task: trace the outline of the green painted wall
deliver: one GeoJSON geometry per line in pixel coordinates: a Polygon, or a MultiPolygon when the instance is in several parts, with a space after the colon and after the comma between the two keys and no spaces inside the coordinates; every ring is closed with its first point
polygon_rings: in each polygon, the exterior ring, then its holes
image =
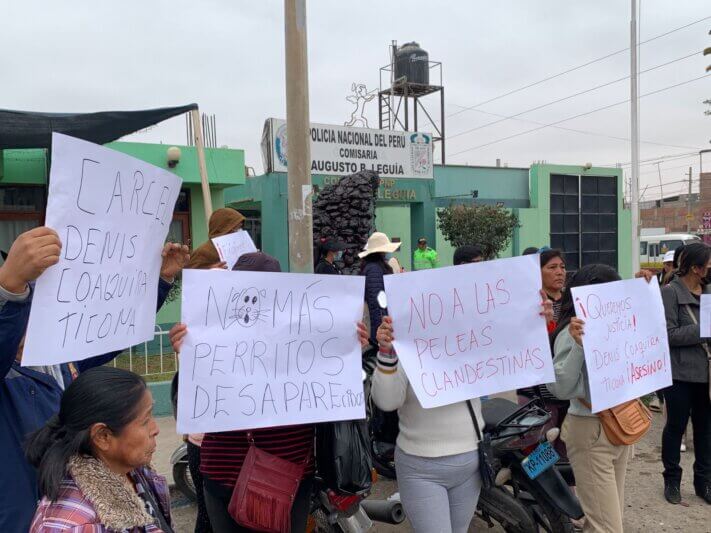
{"type": "Polygon", "coordinates": [[[32,149],[30,150],[0,150],[0,183],[5,184],[36,185],[41,185],[46,183],[46,158],[44,149],[32,149]]]}
{"type": "Polygon", "coordinates": [[[387,234],[392,239],[396,238],[401,238],[401,246],[398,252],[394,254],[402,266],[409,271],[413,269],[412,260],[412,256],[414,241],[419,237],[411,237],[410,218],[410,205],[406,204],[388,204],[376,207],[376,229],[387,234]]]}
{"type": "MultiPolygon", "coordinates": [[[[180,162],[172,169],[167,167],[166,153],[169,147],[174,145],[127,142],[113,142],[106,145],[108,147],[172,172],[180,177],[185,184],[197,184],[201,182],[199,173],[196,148],[191,146],[178,146],[181,151],[180,162]]],[[[230,186],[243,183],[245,178],[244,150],[224,148],[205,148],[206,166],[210,184],[215,187],[224,186],[230,186]]]]}

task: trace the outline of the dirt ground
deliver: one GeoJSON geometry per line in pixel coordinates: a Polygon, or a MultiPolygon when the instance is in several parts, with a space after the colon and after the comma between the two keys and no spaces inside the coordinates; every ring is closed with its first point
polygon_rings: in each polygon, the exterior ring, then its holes
{"type": "MultiPolygon", "coordinates": [[[[637,445],[634,458],[630,461],[626,486],[625,532],[657,533],[682,531],[688,533],[711,533],[711,507],[695,495],[692,482],[693,446],[689,445],[689,451],[682,454],[682,464],[685,473],[682,488],[683,505],[671,506],[663,499],[663,487],[661,457],[661,431],[664,423],[661,415],[656,415],[652,429],[642,442],[637,445]]],[[[176,525],[176,533],[191,533],[195,514],[195,507],[189,504],[178,494],[174,494],[174,517],[176,525]]],[[[398,526],[376,523],[371,531],[375,533],[405,533],[413,530],[406,522],[398,526]]],[[[373,497],[384,498],[396,491],[396,483],[381,480],[374,488],[373,497]]],[[[498,533],[504,531],[498,527],[489,529],[485,523],[475,520],[470,528],[470,532],[483,532],[498,533]]],[[[176,441],[174,435],[165,435],[167,430],[163,427],[164,435],[160,447],[169,446],[176,441]]],[[[161,455],[167,454],[168,458],[172,448],[165,450],[161,449],[161,455]]]]}

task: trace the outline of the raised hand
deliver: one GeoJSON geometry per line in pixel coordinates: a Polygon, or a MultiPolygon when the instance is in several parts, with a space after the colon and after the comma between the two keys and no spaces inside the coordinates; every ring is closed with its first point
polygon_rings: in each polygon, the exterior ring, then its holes
{"type": "Polygon", "coordinates": [[[173,348],[176,353],[179,353],[182,346],[183,340],[187,333],[187,326],[182,323],[176,323],[169,332],[169,339],[173,348]]]}
{"type": "Polygon", "coordinates": [[[160,276],[168,281],[172,281],[175,277],[184,267],[188,262],[190,258],[190,251],[188,246],[175,243],[166,243],[161,251],[162,261],[160,276]]]}
{"type": "Polygon", "coordinates": [[[21,234],[14,242],[8,253],[8,257],[0,269],[0,284],[7,290],[14,293],[22,293],[27,288],[27,283],[36,279],[48,268],[56,264],[59,260],[62,246],[58,235],[53,229],[46,227],[38,227],[21,234]]]}

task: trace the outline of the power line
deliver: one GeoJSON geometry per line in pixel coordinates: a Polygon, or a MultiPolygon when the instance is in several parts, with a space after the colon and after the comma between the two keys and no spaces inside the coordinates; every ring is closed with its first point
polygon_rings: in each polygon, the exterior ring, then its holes
{"type": "MultiPolygon", "coordinates": [[[[492,102],[533,87],[596,63],[628,51],[629,47],[621,49],[555,74],[489,99],[446,116],[446,118],[449,118],[492,102]]],[[[639,46],[643,45],[704,21],[711,19],[711,16],[707,16],[653,37],[639,43],[639,46]]]]}
{"type": "MultiPolygon", "coordinates": [[[[698,157],[698,148],[696,151],[677,154],[668,154],[647,159],[639,161],[642,163],[646,163],[649,165],[656,165],[656,162],[667,161],[671,161],[679,159],[688,159],[692,157],[690,156],[698,157]]],[[[601,165],[611,167],[615,166],[624,167],[632,165],[630,162],[621,163],[612,163],[601,165]]]]}
{"type": "MultiPolygon", "coordinates": [[[[622,141],[631,142],[630,138],[617,136],[586,130],[557,126],[549,126],[552,128],[570,132],[622,141]]],[[[545,123],[528,119],[524,119],[512,116],[476,109],[475,112],[487,115],[494,116],[504,119],[510,119],[522,122],[541,126],[545,126],[545,123]]],[[[700,148],[692,146],[669,144],[646,140],[640,140],[641,143],[666,147],[690,149],[696,150],[696,152],[689,152],[696,154],[700,148]]],[[[602,166],[615,166],[615,163],[602,166]]],[[[458,104],[451,104],[456,106],[458,104]]]]}
{"type": "MultiPolygon", "coordinates": [[[[667,171],[679,169],[683,168],[686,169],[691,165],[688,164],[684,164],[686,165],[680,165],[678,166],[661,168],[660,170],[665,172],[667,171]]],[[[642,175],[649,175],[654,174],[658,175],[658,171],[654,171],[643,172],[639,174],[642,175]]]]}
{"type": "MultiPolygon", "coordinates": [[[[538,127],[505,137],[486,143],[472,147],[450,154],[451,157],[488,146],[530,133],[552,126],[601,111],[629,102],[630,98],[598,108],[547,124],[538,127]]],[[[708,78],[711,74],[708,74],[656,90],[639,96],[641,98],[653,95],[701,80],[701,79],[708,78]]]]}
{"type": "MultiPolygon", "coordinates": [[[[522,111],[508,117],[497,120],[454,134],[447,137],[448,140],[470,133],[474,132],[519,116],[548,107],[555,104],[574,98],[629,79],[629,75],[584,90],[522,111]]],[[[689,54],[652,67],[640,72],[641,75],[655,70],[692,57],[700,54],[696,49],[689,54]]]]}

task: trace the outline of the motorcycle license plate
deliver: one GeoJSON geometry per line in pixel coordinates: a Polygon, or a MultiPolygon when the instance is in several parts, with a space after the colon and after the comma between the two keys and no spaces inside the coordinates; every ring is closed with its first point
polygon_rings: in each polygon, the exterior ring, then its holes
{"type": "Polygon", "coordinates": [[[542,443],[528,456],[522,461],[522,465],[526,473],[530,479],[534,479],[541,474],[556,464],[560,458],[558,454],[550,443],[546,441],[542,443]]]}

